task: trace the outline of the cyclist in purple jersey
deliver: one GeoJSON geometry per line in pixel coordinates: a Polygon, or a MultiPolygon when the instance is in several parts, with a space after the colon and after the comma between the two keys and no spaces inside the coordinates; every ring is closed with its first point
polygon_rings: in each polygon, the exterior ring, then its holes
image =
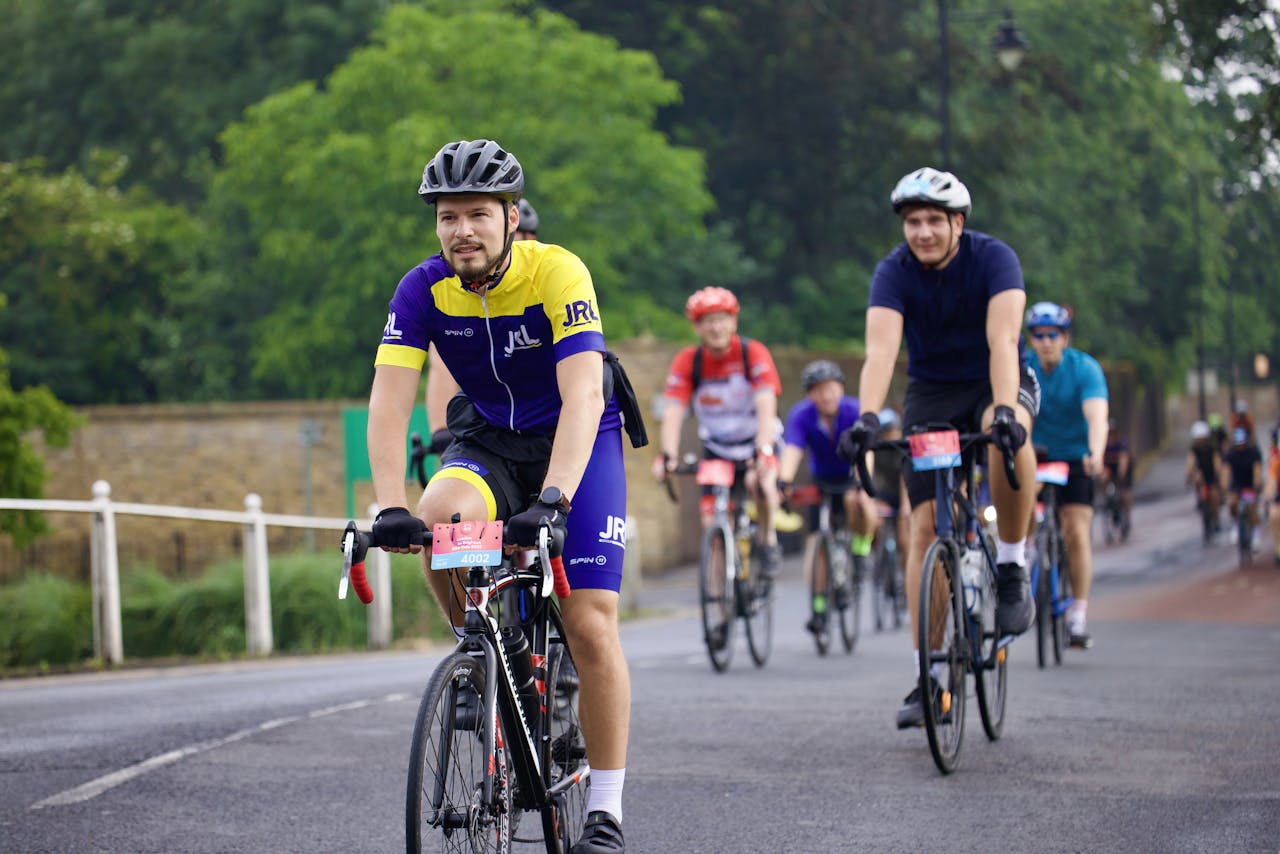
{"type": "MultiPolygon", "coordinates": [[[[837,452],[838,439],[842,432],[856,422],[859,415],[859,400],[845,394],[845,375],[838,365],[828,360],[819,360],[806,365],[802,372],[801,383],[806,396],[790,409],[784,430],[782,451],[779,462],[779,490],[787,494],[807,451],[811,476],[818,485],[844,492],[833,504],[833,518],[846,520],[852,537],[851,548],[856,568],[855,579],[864,577],[866,564],[879,519],[874,500],[863,490],[856,488],[850,463],[840,458],[837,452]]],[[[816,594],[811,606],[811,617],[805,627],[815,635],[826,630],[828,604],[823,594],[816,594]]],[[[810,519],[810,533],[806,540],[805,567],[811,566],[812,551],[816,546],[818,507],[813,507],[810,519]]],[[[813,589],[825,590],[825,581],[820,579],[813,589]]]]}
{"type": "MultiPolygon", "coordinates": [[[[908,384],[902,420],[906,434],[932,423],[948,423],[963,432],[990,431],[998,451],[1013,455],[1020,484],[1033,483],[1036,458],[1027,440],[1038,406],[1038,387],[1026,364],[1020,337],[1026,292],[1017,256],[1006,244],[989,235],[965,229],[972,208],[969,191],[954,175],[926,167],[903,176],[891,194],[892,209],[901,219],[905,241],[879,262],[874,272],[866,321],[866,354],[858,391],[863,410],[858,422],[841,436],[841,454],[848,459],[864,456],[880,433],[877,412],[884,404],[903,341],[908,347],[908,384]]],[[[990,465],[991,488],[998,515],[997,629],[1006,634],[1021,634],[1035,620],[1025,556],[1025,536],[1034,500],[1033,489],[1012,490],[1001,465],[990,465]]],[[[907,600],[915,624],[924,553],[934,537],[935,505],[933,474],[907,469],[905,475],[912,509],[906,575],[907,600]]],[[[899,728],[923,725],[923,712],[918,686],[907,696],[896,718],[899,728]]]]}
{"type": "MultiPolygon", "coordinates": [[[[630,709],[629,676],[618,633],[618,597],[625,540],[625,484],[617,386],[630,387],[606,348],[589,272],[577,257],[558,246],[515,239],[525,175],[517,159],[494,141],[480,139],[446,144],[426,166],[418,195],[433,208],[441,251],[406,274],[395,291],[376,359],[367,433],[375,496],[382,509],[373,524],[375,537],[390,552],[421,552],[412,541],[426,526],[448,522],[455,513],[468,520],[503,520],[507,544],[530,547],[544,522],[564,541],[563,559],[573,594],[561,602],[562,617],[579,676],[579,705],[591,776],[586,827],[570,854],[601,854],[625,851],[620,823],[630,709]],[[448,426],[433,434],[432,448],[444,447],[440,465],[411,513],[405,491],[406,430],[428,359],[427,407],[430,424],[448,426]]],[[[463,590],[452,572],[433,572],[424,553],[424,572],[438,602],[456,626],[462,619],[463,590]]],[[[628,418],[627,433],[638,443],[635,418],[628,418]]]]}

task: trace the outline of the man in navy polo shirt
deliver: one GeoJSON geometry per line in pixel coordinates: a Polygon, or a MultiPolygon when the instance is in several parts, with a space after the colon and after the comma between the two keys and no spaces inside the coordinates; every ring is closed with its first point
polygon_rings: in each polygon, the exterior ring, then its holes
{"type": "MultiPolygon", "coordinates": [[[[926,167],[903,176],[891,194],[892,208],[901,218],[905,240],[878,263],[873,276],[866,320],[866,356],[857,393],[863,410],[858,422],[841,435],[841,454],[851,460],[872,448],[880,430],[876,413],[884,404],[904,337],[908,350],[908,384],[903,415],[904,433],[931,423],[947,422],[962,432],[990,431],[999,453],[1013,455],[1020,484],[1034,482],[1035,458],[1027,439],[1039,404],[1039,386],[1026,364],[1021,332],[1026,292],[1017,255],[1006,244],[988,235],[965,229],[971,209],[970,192],[954,175],[926,167]]],[[[1000,464],[989,465],[993,500],[998,514],[996,627],[1004,634],[1022,634],[1035,620],[1025,556],[1025,537],[1034,499],[1034,489],[1012,489],[1000,464]]],[[[912,509],[906,578],[907,601],[915,624],[924,553],[935,536],[934,480],[931,472],[917,473],[908,467],[903,468],[912,509]]],[[[920,690],[914,687],[896,716],[899,729],[923,724],[920,690]]]]}

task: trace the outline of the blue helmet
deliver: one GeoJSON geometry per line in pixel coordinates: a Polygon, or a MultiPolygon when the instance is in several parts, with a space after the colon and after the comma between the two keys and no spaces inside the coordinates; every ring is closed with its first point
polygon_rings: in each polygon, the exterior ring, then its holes
{"type": "Polygon", "coordinates": [[[1026,312],[1025,321],[1026,328],[1043,327],[1056,327],[1066,331],[1071,329],[1071,314],[1067,308],[1054,302],[1043,301],[1035,304],[1026,312]]]}

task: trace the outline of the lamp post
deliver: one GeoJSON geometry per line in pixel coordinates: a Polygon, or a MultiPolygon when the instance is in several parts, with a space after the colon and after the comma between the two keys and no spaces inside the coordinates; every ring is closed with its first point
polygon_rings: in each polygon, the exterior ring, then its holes
{"type": "Polygon", "coordinates": [[[975,12],[950,14],[947,0],[937,0],[940,56],[940,113],[942,166],[945,171],[952,171],[951,149],[950,94],[950,78],[949,23],[952,16],[957,20],[975,20],[1001,15],[1003,20],[992,43],[998,61],[1005,70],[1011,72],[1017,69],[1030,45],[1016,28],[1012,12],[1008,9],[997,12],[975,12]]]}

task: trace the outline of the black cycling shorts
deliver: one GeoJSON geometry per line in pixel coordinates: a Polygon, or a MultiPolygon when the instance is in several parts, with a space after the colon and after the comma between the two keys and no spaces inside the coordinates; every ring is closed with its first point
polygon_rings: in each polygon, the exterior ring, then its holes
{"type": "MultiPolygon", "coordinates": [[[[904,434],[910,434],[933,424],[949,424],[961,432],[977,432],[981,430],[982,415],[992,402],[992,391],[988,380],[960,383],[941,383],[913,380],[908,385],[905,398],[903,416],[904,434]]],[[[909,500],[913,508],[935,499],[935,480],[933,471],[916,472],[908,461],[904,461],[903,474],[906,481],[909,500]]],[[[1038,415],[1040,400],[1040,386],[1031,367],[1023,367],[1017,398],[1019,404],[1034,418],[1038,415]]],[[[965,452],[965,467],[972,465],[976,448],[972,447],[965,452]]]]}
{"type": "MultiPolygon", "coordinates": [[[[825,496],[831,508],[831,523],[833,530],[845,525],[845,516],[844,493],[854,485],[855,479],[851,478],[838,482],[815,480],[815,484],[821,489],[839,491],[825,496]]],[[[808,530],[812,532],[818,532],[821,501],[806,508],[808,530]]]]}
{"type": "Polygon", "coordinates": [[[1056,489],[1058,493],[1057,502],[1059,507],[1069,504],[1093,505],[1095,497],[1094,479],[1085,473],[1083,460],[1068,461],[1068,479],[1065,485],[1044,484],[1044,489],[1056,489]]]}

